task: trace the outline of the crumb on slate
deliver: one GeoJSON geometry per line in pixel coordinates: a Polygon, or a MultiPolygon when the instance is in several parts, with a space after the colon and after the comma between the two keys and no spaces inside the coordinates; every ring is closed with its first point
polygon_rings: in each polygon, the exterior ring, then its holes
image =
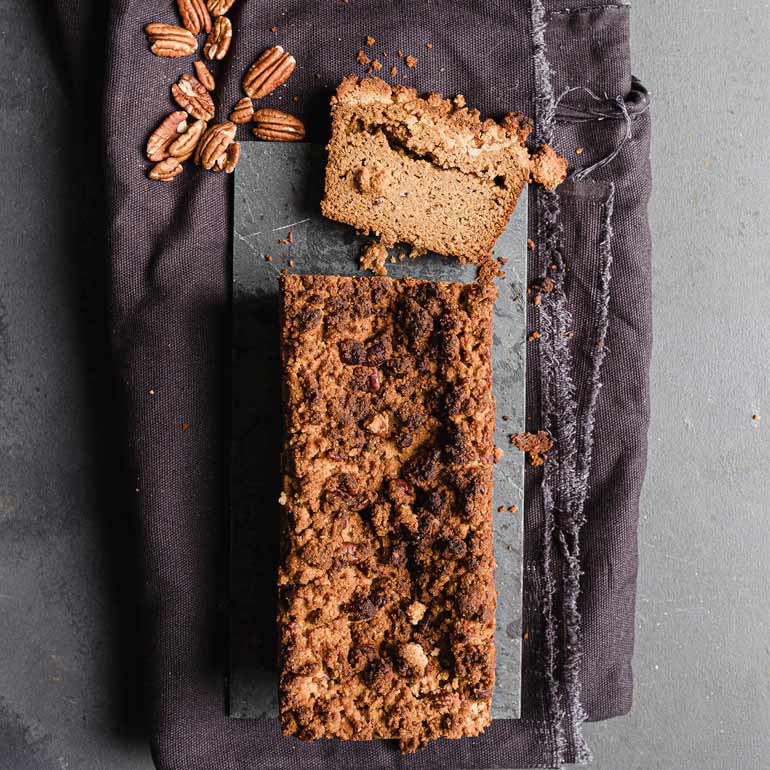
{"type": "Polygon", "coordinates": [[[387,247],[376,241],[369,241],[362,249],[359,256],[359,268],[362,270],[369,270],[378,275],[387,275],[387,270],[385,266],[385,262],[388,256],[387,247]]]}

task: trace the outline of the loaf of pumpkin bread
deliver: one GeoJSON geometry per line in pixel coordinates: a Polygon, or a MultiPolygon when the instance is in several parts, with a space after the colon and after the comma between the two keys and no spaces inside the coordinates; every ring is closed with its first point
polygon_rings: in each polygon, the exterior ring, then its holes
{"type": "Polygon", "coordinates": [[[281,279],[281,339],[285,426],[283,491],[280,500],[285,514],[279,584],[280,716],[283,733],[304,739],[398,739],[403,751],[413,751],[433,739],[478,735],[489,725],[495,661],[492,508],[494,407],[491,364],[493,285],[444,283],[390,278],[284,275],[281,279]]]}

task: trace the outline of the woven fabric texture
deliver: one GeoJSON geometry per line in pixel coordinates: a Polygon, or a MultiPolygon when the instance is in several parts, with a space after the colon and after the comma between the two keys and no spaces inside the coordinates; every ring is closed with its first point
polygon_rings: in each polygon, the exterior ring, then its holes
{"type": "MultiPolygon", "coordinates": [[[[149,54],[143,28],[151,20],[178,24],[174,2],[113,0],[107,21],[102,133],[109,214],[112,338],[116,373],[126,408],[133,497],[139,537],[150,741],[160,770],[320,770],[324,768],[476,768],[551,767],[588,757],[580,738],[580,721],[622,715],[631,705],[638,499],[645,469],[650,338],[650,254],[646,210],[649,187],[649,118],[630,75],[627,6],[589,1],[570,11],[554,0],[461,0],[451,3],[422,1],[238,0],[229,14],[235,31],[231,53],[214,67],[218,119],[224,119],[240,95],[241,75],[264,48],[280,42],[300,63],[287,86],[264,99],[260,106],[288,109],[304,118],[310,141],[326,141],[329,97],[336,82],[347,72],[364,73],[354,58],[369,34],[392,56],[398,49],[417,56],[417,68],[399,67],[403,83],[448,94],[462,93],[487,116],[518,110],[534,116],[538,132],[569,157],[573,169],[596,167],[549,196],[532,192],[530,280],[554,272],[558,289],[529,320],[531,330],[548,330],[542,345],[532,343],[528,355],[528,413],[532,430],[546,424],[563,443],[551,468],[527,470],[523,720],[497,722],[480,738],[437,742],[413,756],[401,757],[389,742],[305,744],[281,737],[276,721],[238,721],[226,717],[225,676],[229,319],[230,179],[191,168],[169,185],[149,181],[142,146],[150,131],[174,108],[168,86],[192,67],[192,59],[161,59],[149,54]]],[[[88,0],[57,0],[62,37],[75,81],[83,74],[81,18],[88,0]]]]}

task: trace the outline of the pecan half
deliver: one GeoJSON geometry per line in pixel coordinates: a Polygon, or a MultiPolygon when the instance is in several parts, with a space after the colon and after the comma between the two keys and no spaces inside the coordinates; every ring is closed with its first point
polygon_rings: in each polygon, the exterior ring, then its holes
{"type": "Polygon", "coordinates": [[[196,120],[187,128],[186,132],[177,138],[168,148],[169,155],[175,157],[181,162],[190,158],[193,154],[207,126],[207,122],[200,120],[196,120]]]}
{"type": "Polygon", "coordinates": [[[234,139],[237,127],[231,122],[225,122],[216,124],[207,129],[197,147],[194,160],[197,165],[201,165],[205,169],[210,170],[214,167],[217,160],[226,153],[227,149],[234,139]]]}
{"type": "Polygon", "coordinates": [[[211,29],[211,18],[204,0],[177,0],[177,5],[182,22],[185,28],[189,30],[192,34],[197,35],[204,31],[208,33],[211,29]]]}
{"type": "Polygon", "coordinates": [[[208,0],[207,5],[208,9],[213,16],[220,16],[228,12],[234,3],[235,0],[208,0]]]}
{"type": "Polygon", "coordinates": [[[232,173],[240,157],[240,142],[232,142],[228,147],[226,153],[225,161],[222,169],[228,174],[232,173]]]}
{"type": "Polygon", "coordinates": [[[233,34],[232,25],[229,19],[224,16],[218,16],[215,20],[204,46],[203,51],[205,56],[210,60],[222,60],[229,49],[233,34]]]}
{"type": "Polygon", "coordinates": [[[215,81],[211,72],[210,72],[203,61],[196,60],[193,64],[196,76],[208,91],[211,92],[215,90],[215,81]]]}
{"type": "Polygon", "coordinates": [[[163,121],[155,130],[149,138],[146,147],[146,154],[148,159],[155,162],[161,161],[167,158],[169,155],[168,147],[178,138],[178,136],[186,131],[188,127],[186,121],[188,114],[183,111],[176,111],[167,116],[163,121]]]}
{"type": "Polygon", "coordinates": [[[168,157],[155,165],[148,173],[149,178],[155,181],[169,181],[183,172],[183,168],[178,158],[168,157]]]}
{"type": "Polygon", "coordinates": [[[161,23],[151,23],[144,27],[150,43],[150,49],[156,56],[172,58],[177,58],[193,54],[197,49],[198,43],[194,35],[185,28],[173,25],[161,23]]]}
{"type": "Polygon", "coordinates": [[[232,173],[240,156],[240,143],[236,142],[232,142],[228,147],[226,152],[217,159],[211,171],[216,172],[224,171],[229,174],[232,173]]]}
{"type": "Polygon", "coordinates": [[[172,95],[177,104],[194,117],[206,121],[213,119],[215,112],[214,103],[209,93],[200,81],[193,76],[186,73],[180,77],[179,81],[171,86],[172,95]]]}
{"type": "Polygon", "coordinates": [[[259,57],[246,74],[242,84],[245,93],[253,99],[261,98],[267,95],[286,82],[296,67],[296,61],[294,57],[285,52],[281,46],[275,46],[268,49],[259,57]]]}
{"type": "Polygon", "coordinates": [[[248,97],[242,97],[235,105],[229,116],[230,121],[237,124],[243,124],[251,121],[254,113],[254,110],[252,100],[248,97]]]}
{"type": "Polygon", "coordinates": [[[255,124],[252,130],[255,137],[264,141],[301,141],[305,136],[305,126],[299,118],[275,109],[267,108],[255,111],[252,119],[255,124]]]}

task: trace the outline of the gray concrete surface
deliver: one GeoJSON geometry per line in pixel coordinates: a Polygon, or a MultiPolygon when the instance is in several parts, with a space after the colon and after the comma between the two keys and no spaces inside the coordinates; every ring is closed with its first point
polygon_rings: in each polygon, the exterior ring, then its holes
{"type": "MultiPolygon", "coordinates": [[[[655,249],[655,338],[650,463],[641,521],[635,708],[630,716],[586,728],[600,770],[764,770],[770,755],[770,563],[770,254],[770,131],[767,71],[770,59],[770,6],[766,0],[727,3],[720,0],[638,0],[633,16],[634,69],[653,93],[655,190],[651,210],[655,249]]],[[[0,126],[5,191],[0,198],[0,717],[0,770],[152,770],[148,751],[135,731],[126,730],[123,714],[134,671],[115,672],[116,650],[130,642],[126,627],[109,612],[121,589],[110,581],[102,543],[115,535],[114,520],[101,495],[104,444],[110,425],[90,431],[93,407],[106,383],[98,363],[106,351],[99,328],[103,273],[95,265],[68,262],[80,209],[97,204],[86,190],[72,190],[66,179],[81,159],[66,150],[72,127],[60,75],[32,22],[32,4],[0,0],[6,61],[0,76],[3,98],[0,126]],[[11,703],[7,692],[26,692],[11,703]]]]}

